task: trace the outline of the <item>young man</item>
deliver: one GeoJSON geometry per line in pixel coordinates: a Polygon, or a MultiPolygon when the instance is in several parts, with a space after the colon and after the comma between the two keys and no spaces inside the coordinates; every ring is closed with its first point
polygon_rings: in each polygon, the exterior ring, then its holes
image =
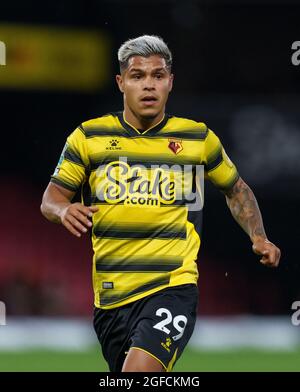
{"type": "MultiPolygon", "coordinates": [[[[173,76],[171,72],[172,56],[166,44],[159,37],[146,35],[125,42],[119,49],[120,74],[115,77],[124,99],[124,112],[112,113],[83,123],[69,136],[58,165],[44,194],[41,209],[44,216],[51,221],[62,224],[77,237],[91,229],[94,254],[93,265],[93,284],[95,297],[94,325],[105,358],[111,371],[169,371],[181,354],[192,334],[196,319],[198,274],[196,260],[201,240],[199,228],[201,211],[191,211],[185,198],[179,190],[185,187],[179,180],[184,174],[183,168],[204,166],[205,174],[224,194],[233,216],[251,238],[253,251],[262,256],[261,263],[271,267],[277,267],[280,257],[280,250],[267,239],[259,209],[254,194],[238,174],[236,168],[227,156],[218,138],[205,124],[182,118],[170,116],[165,113],[165,106],[173,84],[173,76]],[[70,203],[78,188],[82,188],[83,203],[70,203]]],[[[189,190],[197,188],[197,178],[192,170],[192,175],[185,175],[189,190]]]]}

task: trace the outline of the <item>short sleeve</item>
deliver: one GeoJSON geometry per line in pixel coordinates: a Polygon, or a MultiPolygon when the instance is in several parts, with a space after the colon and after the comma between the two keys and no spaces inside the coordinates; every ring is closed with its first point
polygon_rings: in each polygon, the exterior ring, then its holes
{"type": "Polygon", "coordinates": [[[86,143],[86,138],[82,128],[78,127],[67,139],[54,173],[51,177],[51,182],[55,183],[69,190],[76,192],[86,180],[86,175],[89,165],[86,143]]]}
{"type": "Polygon", "coordinates": [[[236,167],[227,155],[224,148],[221,143],[220,140],[213,131],[209,129],[205,142],[204,153],[205,177],[211,181],[215,186],[221,190],[226,190],[231,188],[239,178],[239,174],[236,167]]]}

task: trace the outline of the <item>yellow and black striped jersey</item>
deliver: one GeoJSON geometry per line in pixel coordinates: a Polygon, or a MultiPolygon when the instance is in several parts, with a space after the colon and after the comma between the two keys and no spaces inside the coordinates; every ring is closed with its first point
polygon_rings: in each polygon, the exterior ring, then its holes
{"type": "Polygon", "coordinates": [[[204,124],[192,120],[166,115],[160,123],[146,131],[141,132],[126,122],[122,112],[109,114],[83,123],[69,136],[51,181],[72,191],[82,190],[83,201],[85,205],[98,205],[99,211],[93,215],[92,241],[94,254],[93,261],[93,283],[95,298],[95,306],[107,309],[121,306],[151,294],[164,288],[188,283],[197,284],[198,272],[196,261],[201,239],[200,230],[202,214],[201,208],[203,203],[196,206],[197,193],[203,199],[203,190],[197,175],[198,168],[202,168],[206,178],[210,179],[219,189],[231,188],[238,178],[237,170],[226,154],[218,137],[204,124]]]}

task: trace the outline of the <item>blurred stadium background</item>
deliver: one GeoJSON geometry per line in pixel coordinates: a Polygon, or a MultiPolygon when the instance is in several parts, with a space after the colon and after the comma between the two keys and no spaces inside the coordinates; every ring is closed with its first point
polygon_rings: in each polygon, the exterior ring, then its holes
{"type": "Polygon", "coordinates": [[[203,241],[199,257],[199,319],[189,346],[175,370],[196,371],[300,371],[300,327],[291,323],[292,303],[300,300],[299,238],[300,142],[300,68],[291,63],[291,44],[300,38],[298,18],[300,7],[297,1],[171,1],[92,0],[88,2],[77,0],[16,2],[12,0],[1,2],[0,27],[0,40],[6,44],[6,66],[0,66],[1,133],[1,193],[0,299],[6,306],[6,325],[0,325],[0,371],[107,371],[92,326],[91,250],[88,237],[77,241],[61,227],[47,223],[38,210],[42,194],[54,169],[67,136],[82,121],[122,108],[122,101],[113,77],[118,72],[116,52],[122,41],[145,33],[162,35],[174,53],[175,87],[170,97],[168,112],[206,122],[221,137],[228,153],[236,163],[242,176],[254,190],[261,208],[268,236],[282,248],[282,263],[276,271],[264,268],[252,252],[249,240],[233,220],[222,196],[210,184],[206,184],[203,241]]]}

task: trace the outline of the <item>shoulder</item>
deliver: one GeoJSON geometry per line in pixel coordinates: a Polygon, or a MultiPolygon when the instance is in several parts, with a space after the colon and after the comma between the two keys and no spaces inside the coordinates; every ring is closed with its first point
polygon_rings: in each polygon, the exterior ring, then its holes
{"type": "Polygon", "coordinates": [[[194,131],[202,134],[204,140],[215,141],[215,140],[219,140],[219,138],[214,131],[210,129],[206,123],[192,119],[185,118],[173,116],[170,116],[169,125],[180,131],[186,130],[187,131],[194,131]]]}
{"type": "Polygon", "coordinates": [[[193,139],[205,140],[208,134],[209,130],[207,126],[204,122],[199,122],[192,119],[174,116],[169,116],[169,119],[163,131],[167,133],[171,133],[173,137],[176,137],[178,132],[178,137],[185,137],[193,139]]]}
{"type": "Polygon", "coordinates": [[[168,126],[170,127],[182,129],[195,130],[205,132],[209,131],[207,125],[203,122],[199,122],[195,120],[187,118],[180,117],[174,116],[170,116],[170,118],[168,122],[168,126]]]}
{"type": "Polygon", "coordinates": [[[115,127],[117,122],[117,114],[115,113],[109,113],[105,114],[100,117],[94,118],[83,122],[79,127],[84,133],[89,130],[103,128],[108,128],[115,127]]]}

